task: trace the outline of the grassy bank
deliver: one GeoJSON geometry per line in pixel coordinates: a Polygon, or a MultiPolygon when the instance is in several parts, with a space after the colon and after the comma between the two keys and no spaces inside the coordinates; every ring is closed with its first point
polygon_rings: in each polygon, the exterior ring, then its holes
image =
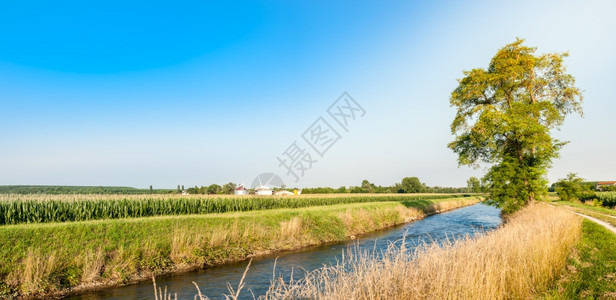
{"type": "Polygon", "coordinates": [[[612,209],[601,206],[594,206],[581,203],[574,202],[568,201],[557,201],[553,203],[559,205],[566,205],[572,207],[588,210],[586,211],[594,211],[594,212],[616,216],[616,209],[612,209]]]}
{"type": "Polygon", "coordinates": [[[582,236],[580,240],[576,245],[569,258],[567,267],[567,271],[558,281],[555,287],[546,293],[542,298],[551,299],[616,299],[616,251],[616,236],[601,226],[588,220],[584,220],[582,228],[582,236]]]}
{"type": "Polygon", "coordinates": [[[100,286],[121,284],[160,274],[225,263],[264,253],[344,240],[353,235],[371,231],[420,218],[428,214],[476,203],[477,199],[472,197],[431,200],[422,200],[392,197],[383,202],[352,203],[300,208],[289,208],[203,215],[165,216],[77,222],[9,225],[0,226],[0,295],[7,297],[34,295],[48,295],[100,286]]]}
{"type": "Polygon", "coordinates": [[[422,194],[418,195],[387,194],[381,195],[372,194],[366,195],[348,195],[274,196],[243,196],[171,195],[33,195],[0,195],[0,225],[27,223],[39,223],[64,222],[161,216],[218,213],[284,208],[297,208],[313,206],[384,201],[400,201],[440,199],[467,196],[463,195],[422,194]]]}
{"type": "Polygon", "coordinates": [[[335,266],[325,267],[309,273],[305,279],[298,282],[275,281],[266,298],[273,299],[469,299],[524,299],[531,298],[547,290],[565,267],[568,255],[580,236],[581,219],[569,212],[542,204],[534,204],[516,213],[502,228],[471,240],[464,240],[440,246],[436,244],[426,246],[412,253],[403,248],[390,248],[383,258],[360,253],[351,253],[346,261],[335,266]]]}
{"type": "Polygon", "coordinates": [[[611,209],[599,206],[592,206],[580,203],[565,201],[556,201],[551,203],[562,206],[566,206],[567,209],[583,214],[590,216],[608,223],[616,227],[616,210],[611,209]]]}

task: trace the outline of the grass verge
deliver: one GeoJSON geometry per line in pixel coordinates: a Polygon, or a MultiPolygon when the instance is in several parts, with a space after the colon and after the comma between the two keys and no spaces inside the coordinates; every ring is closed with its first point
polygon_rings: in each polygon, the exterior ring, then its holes
{"type": "Polygon", "coordinates": [[[556,286],[546,293],[542,298],[551,299],[616,299],[616,251],[616,236],[601,226],[588,220],[584,220],[582,228],[582,236],[569,258],[567,268],[567,272],[557,281],[556,286]]]}
{"type": "Polygon", "coordinates": [[[436,243],[411,251],[403,247],[392,247],[382,256],[365,253],[349,253],[346,260],[336,265],[315,270],[299,281],[287,282],[281,279],[274,282],[266,298],[273,299],[526,299],[545,292],[559,276],[566,264],[568,255],[580,236],[581,219],[568,211],[543,204],[533,204],[512,216],[503,227],[474,239],[467,239],[440,246],[436,243]]]}
{"type": "Polygon", "coordinates": [[[592,206],[587,205],[573,202],[563,201],[557,201],[552,203],[563,206],[567,206],[567,209],[583,214],[590,216],[608,223],[616,227],[616,211],[608,208],[592,206]]]}
{"type": "Polygon", "coordinates": [[[343,204],[292,209],[290,208],[204,215],[169,216],[76,222],[14,225],[0,226],[0,297],[47,296],[105,286],[117,285],[151,277],[153,275],[204,267],[244,259],[251,256],[277,251],[345,240],[351,235],[368,232],[424,217],[429,214],[477,203],[477,197],[411,201],[404,198],[400,201],[343,204]]]}

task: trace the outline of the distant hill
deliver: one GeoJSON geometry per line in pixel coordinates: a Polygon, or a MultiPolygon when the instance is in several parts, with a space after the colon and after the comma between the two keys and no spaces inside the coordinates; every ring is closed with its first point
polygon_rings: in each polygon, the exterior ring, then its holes
{"type": "MultiPolygon", "coordinates": [[[[132,187],[106,186],[66,186],[22,185],[0,185],[0,194],[148,194],[152,192],[148,189],[139,189],[132,187]]],[[[173,189],[153,189],[152,193],[159,194],[164,194],[178,192],[173,189]]]]}

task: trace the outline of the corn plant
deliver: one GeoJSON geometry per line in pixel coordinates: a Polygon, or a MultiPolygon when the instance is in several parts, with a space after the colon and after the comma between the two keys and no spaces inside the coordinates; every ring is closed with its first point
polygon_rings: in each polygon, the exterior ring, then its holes
{"type": "Polygon", "coordinates": [[[79,221],[178,215],[219,213],[284,208],[299,208],[303,207],[355,203],[389,201],[427,200],[460,197],[464,195],[402,195],[376,196],[372,195],[320,196],[314,197],[308,196],[292,197],[226,197],[149,195],[123,196],[61,195],[0,195],[0,225],[27,223],[42,223],[79,221]]]}

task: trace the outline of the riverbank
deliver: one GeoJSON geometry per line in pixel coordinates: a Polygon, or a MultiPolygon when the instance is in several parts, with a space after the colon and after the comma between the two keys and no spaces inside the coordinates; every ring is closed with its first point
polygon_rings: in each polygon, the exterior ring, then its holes
{"type": "Polygon", "coordinates": [[[442,244],[434,243],[410,252],[404,245],[392,247],[381,256],[374,256],[364,253],[355,253],[342,263],[318,269],[310,273],[301,281],[285,282],[281,277],[271,286],[266,299],[526,299],[533,298],[548,290],[564,271],[568,256],[580,237],[582,219],[570,212],[538,203],[532,204],[508,218],[508,222],[498,229],[472,239],[467,239],[442,244]]]}
{"type": "Polygon", "coordinates": [[[290,208],[218,214],[175,216],[60,223],[11,225],[0,227],[0,238],[6,246],[0,248],[0,294],[6,297],[22,297],[59,296],[86,290],[130,283],[157,275],[206,267],[244,259],[257,255],[346,240],[356,235],[423,218],[427,215],[476,203],[478,198],[462,198],[431,200],[411,200],[344,204],[290,209],[290,208]]]}

